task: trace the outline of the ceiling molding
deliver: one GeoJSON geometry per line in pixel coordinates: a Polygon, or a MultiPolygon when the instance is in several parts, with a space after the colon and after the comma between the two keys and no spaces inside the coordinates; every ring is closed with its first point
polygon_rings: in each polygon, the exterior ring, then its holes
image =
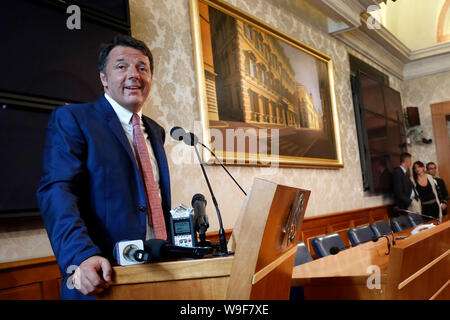
{"type": "Polygon", "coordinates": [[[444,42],[446,43],[441,43],[427,48],[411,51],[410,56],[409,55],[410,60],[417,60],[426,58],[439,55],[446,54],[450,53],[450,42],[444,42]]]}
{"type": "Polygon", "coordinates": [[[403,79],[403,74],[404,62],[393,55],[382,46],[376,42],[368,35],[359,29],[355,29],[348,32],[341,33],[333,36],[341,41],[359,53],[363,55],[383,69],[393,75],[400,79],[403,79]]]}
{"type": "Polygon", "coordinates": [[[381,24],[376,27],[378,28],[371,28],[367,27],[372,24],[368,20],[372,16],[368,13],[361,13],[361,30],[393,55],[405,63],[410,61],[411,50],[381,24]]]}
{"type": "MultiPolygon", "coordinates": [[[[321,11],[330,18],[334,20],[339,22],[344,23],[348,26],[346,30],[354,29],[360,27],[361,23],[360,18],[361,13],[366,12],[370,6],[377,6],[379,3],[387,1],[385,0],[316,0],[306,0],[312,5],[321,11]]],[[[330,33],[335,33],[332,29],[330,33]]]]}
{"type": "Polygon", "coordinates": [[[382,2],[386,3],[387,0],[306,0],[334,22],[329,22],[328,29],[329,34],[343,42],[378,65],[383,69],[402,80],[406,80],[424,76],[449,70],[450,66],[450,42],[439,44],[432,47],[419,50],[412,51],[393,34],[381,24],[376,21],[369,13],[371,6],[377,6],[382,2]]]}
{"type": "MultiPolygon", "coordinates": [[[[440,44],[427,48],[412,51],[395,36],[381,24],[375,27],[368,27],[372,26],[371,15],[366,12],[362,12],[360,16],[360,25],[357,30],[345,31],[338,34],[330,34],[345,43],[397,77],[402,80],[407,80],[421,77],[450,70],[450,42],[440,44]]],[[[370,0],[352,0],[368,4],[373,2],[370,0]]]]}
{"type": "Polygon", "coordinates": [[[405,64],[403,70],[403,80],[409,80],[443,72],[450,71],[450,53],[448,53],[435,56],[433,56],[421,59],[414,60],[410,62],[405,64]]]}

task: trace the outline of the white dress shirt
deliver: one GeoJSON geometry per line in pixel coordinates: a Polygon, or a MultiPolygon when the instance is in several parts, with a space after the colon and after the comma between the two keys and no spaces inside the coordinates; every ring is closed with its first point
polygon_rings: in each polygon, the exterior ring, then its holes
{"type": "MultiPolygon", "coordinates": [[[[133,113],[119,104],[106,93],[104,95],[107,100],[111,105],[115,112],[121,124],[129,142],[134,156],[136,162],[136,156],[135,151],[133,145],[133,127],[131,122],[133,113]]],[[[159,184],[159,171],[156,158],[153,151],[150,141],[148,138],[148,134],[142,120],[142,110],[138,112],[140,119],[140,126],[144,136],[149,154],[156,186],[157,186],[160,199],[161,199],[161,192],[159,184]]],[[[148,223],[148,218],[146,214],[147,220],[146,226],[147,224],[146,240],[154,238],[154,232],[152,227],[148,223]]]]}

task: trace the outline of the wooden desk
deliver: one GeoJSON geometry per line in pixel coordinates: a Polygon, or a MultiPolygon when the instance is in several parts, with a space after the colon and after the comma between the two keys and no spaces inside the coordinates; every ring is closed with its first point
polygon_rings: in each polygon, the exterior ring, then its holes
{"type": "Polygon", "coordinates": [[[228,286],[228,282],[234,256],[223,257],[208,258],[196,260],[182,260],[129,266],[125,267],[113,267],[112,290],[107,290],[96,298],[99,299],[128,299],[135,300],[144,299],[181,300],[225,299],[228,286]]]}
{"type": "MultiPolygon", "coordinates": [[[[387,250],[386,239],[382,238],[375,242],[369,242],[340,252],[336,255],[332,255],[295,267],[293,271],[292,286],[304,286],[305,299],[446,299],[450,299],[450,221],[430,229],[426,230],[402,240],[397,240],[396,245],[391,247],[391,255],[384,255],[387,250]],[[379,288],[368,289],[368,276],[372,276],[369,282],[375,285],[372,274],[375,270],[379,271],[379,288]]],[[[395,234],[395,236],[410,234],[411,229],[395,234]]]]}

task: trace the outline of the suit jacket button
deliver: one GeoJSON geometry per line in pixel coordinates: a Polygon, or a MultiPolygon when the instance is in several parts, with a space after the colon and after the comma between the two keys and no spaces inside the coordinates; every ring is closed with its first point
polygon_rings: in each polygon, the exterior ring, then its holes
{"type": "Polygon", "coordinates": [[[147,208],[144,206],[139,206],[139,211],[144,212],[145,212],[147,208]]]}

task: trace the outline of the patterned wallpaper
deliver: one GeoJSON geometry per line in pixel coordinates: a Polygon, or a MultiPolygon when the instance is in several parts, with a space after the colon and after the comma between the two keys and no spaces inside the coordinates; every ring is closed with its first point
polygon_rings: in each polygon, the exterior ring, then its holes
{"type": "MultiPolygon", "coordinates": [[[[349,74],[348,52],[376,67],[372,62],[328,35],[295,18],[291,13],[279,7],[276,0],[229,0],[232,4],[305,43],[331,56],[334,64],[336,100],[340,122],[340,129],[344,168],[336,170],[318,169],[239,167],[230,167],[229,171],[233,174],[245,190],[249,189],[255,177],[263,178],[282,184],[312,190],[307,210],[306,216],[314,216],[380,205],[390,201],[379,196],[367,196],[363,191],[349,74]]],[[[163,126],[167,132],[174,126],[178,125],[190,130],[194,130],[194,123],[200,119],[196,89],[190,21],[189,4],[187,0],[152,1],[130,0],[130,10],[133,35],[147,43],[153,53],[155,61],[155,69],[151,94],[144,107],[144,112],[163,126]]],[[[207,187],[197,163],[182,163],[179,159],[179,151],[180,145],[167,136],[165,147],[168,155],[172,189],[172,207],[182,203],[189,205],[193,194],[202,192],[208,201],[207,212],[211,226],[209,231],[218,230],[218,222],[207,187]]],[[[45,231],[42,227],[12,227],[0,228],[0,262],[5,262],[52,255],[52,251],[45,231]]],[[[221,211],[225,228],[232,228],[245,197],[219,166],[207,166],[207,171],[221,211]]],[[[421,105],[421,118],[428,103],[440,98],[433,95],[436,87],[445,88],[445,83],[439,75],[431,80],[422,80],[428,84],[424,87],[421,79],[402,84],[401,80],[390,76],[392,87],[412,97],[403,100],[409,104],[421,105]]],[[[443,75],[449,88],[449,73],[443,75]]],[[[442,97],[449,94],[442,89],[442,97]]],[[[434,158],[434,150],[427,151],[434,158]]]]}
{"type": "MultiPolygon", "coordinates": [[[[307,44],[331,56],[334,61],[337,104],[341,131],[344,168],[339,170],[286,168],[230,167],[230,171],[247,191],[256,177],[261,177],[283,184],[308,189],[312,191],[306,215],[313,216],[384,204],[384,198],[377,196],[366,196],[363,192],[355,123],[349,77],[348,48],[331,37],[296,19],[291,13],[279,8],[276,1],[244,1],[234,0],[228,2],[307,44]]],[[[143,111],[156,119],[167,130],[176,125],[194,130],[194,122],[200,120],[196,91],[189,9],[189,2],[184,0],[159,2],[149,1],[138,11],[132,11],[133,34],[147,42],[156,57],[156,70],[154,76],[152,94],[143,111]]],[[[172,205],[183,203],[189,204],[192,195],[198,192],[203,193],[208,201],[208,214],[210,218],[211,230],[217,230],[218,225],[206,185],[201,175],[201,170],[197,164],[175,164],[177,159],[170,157],[177,154],[174,147],[178,144],[169,138],[165,144],[169,155],[173,198],[172,205]]],[[[240,209],[244,196],[219,166],[208,166],[207,170],[222,213],[225,228],[232,228],[240,209]]],[[[139,1],[131,1],[132,6],[139,1]]]]}
{"type": "Polygon", "coordinates": [[[428,139],[433,139],[433,143],[427,145],[423,144],[421,145],[415,144],[409,149],[413,159],[413,162],[419,160],[425,163],[432,161],[437,163],[437,159],[431,113],[430,105],[441,102],[450,101],[450,71],[437,74],[416,79],[409,80],[402,82],[403,100],[403,107],[413,106],[418,107],[421,125],[420,127],[424,132],[424,136],[428,139]]]}

